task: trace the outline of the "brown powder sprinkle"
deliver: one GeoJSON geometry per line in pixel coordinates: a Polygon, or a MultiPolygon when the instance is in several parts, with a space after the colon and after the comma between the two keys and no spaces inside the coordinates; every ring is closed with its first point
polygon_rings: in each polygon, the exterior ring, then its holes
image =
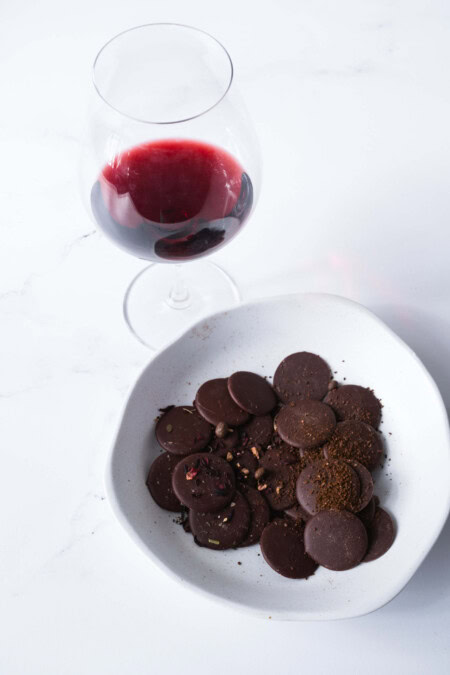
{"type": "Polygon", "coordinates": [[[319,464],[317,470],[312,478],[313,488],[317,493],[316,501],[318,510],[338,510],[345,509],[353,512],[357,510],[359,503],[360,492],[359,488],[359,480],[355,480],[355,473],[351,467],[344,461],[334,460],[336,461],[324,461],[319,464]]]}

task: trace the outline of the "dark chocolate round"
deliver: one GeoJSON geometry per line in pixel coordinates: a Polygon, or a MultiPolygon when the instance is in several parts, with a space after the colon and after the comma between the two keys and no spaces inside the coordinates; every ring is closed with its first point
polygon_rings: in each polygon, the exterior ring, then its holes
{"type": "Polygon", "coordinates": [[[273,433],[273,421],[271,415],[266,415],[262,416],[257,416],[252,418],[251,420],[241,427],[241,437],[243,444],[250,445],[254,445],[267,446],[271,441],[273,433]]]}
{"type": "Polygon", "coordinates": [[[191,530],[197,544],[208,548],[220,550],[236,547],[243,541],[248,532],[250,524],[250,508],[248,502],[238,490],[233,497],[233,501],[220,511],[212,513],[208,513],[189,511],[189,522],[191,530]]]}
{"type": "Polygon", "coordinates": [[[155,433],[158,441],[162,448],[169,452],[179,455],[184,455],[199,451],[206,447],[211,437],[212,431],[212,426],[200,416],[194,407],[190,406],[181,406],[177,407],[173,407],[160,418],[156,425],[155,433]]]}
{"type": "Polygon", "coordinates": [[[363,509],[356,513],[356,514],[367,528],[372,521],[375,513],[376,507],[376,501],[374,497],[372,497],[368,504],[363,509]]]}
{"type": "Polygon", "coordinates": [[[329,569],[339,571],[350,569],[359,564],[367,551],[368,541],[366,529],[358,517],[347,511],[322,511],[306,522],[304,538],[306,552],[319,564],[329,569]]]}
{"type": "Polygon", "coordinates": [[[300,505],[298,504],[288,509],[285,509],[284,513],[290,518],[296,520],[300,520],[306,523],[312,516],[300,505]]]}
{"type": "Polygon", "coordinates": [[[263,530],[270,520],[270,509],[267,502],[261,492],[251,487],[243,486],[240,489],[247,500],[250,508],[251,517],[249,530],[245,538],[239,546],[243,547],[255,544],[259,541],[263,530]]]}
{"type": "Polygon", "coordinates": [[[296,486],[296,494],[298,502],[309,514],[314,515],[323,510],[339,509],[346,509],[350,511],[357,511],[359,507],[361,486],[359,477],[355,470],[343,460],[323,460],[309,464],[299,475],[296,486]]]}
{"type": "Polygon", "coordinates": [[[299,450],[283,442],[281,445],[273,446],[266,451],[260,460],[260,466],[269,471],[274,471],[283,466],[293,464],[298,464],[300,457],[299,450]]]}
{"type": "Polygon", "coordinates": [[[296,488],[297,478],[299,474],[299,468],[297,464],[290,464],[292,465],[280,466],[274,471],[269,472],[262,477],[258,483],[258,487],[267,486],[262,491],[271,508],[276,511],[282,511],[295,505],[296,503],[296,488]]]}
{"type": "Polygon", "coordinates": [[[260,539],[261,551],[266,562],[278,573],[289,578],[307,578],[316,572],[317,565],[305,552],[303,536],[304,529],[302,523],[293,520],[283,519],[276,519],[265,527],[260,539]]]}
{"type": "Polygon", "coordinates": [[[383,509],[377,507],[373,518],[367,528],[369,544],[367,552],[364,558],[364,562],[370,562],[380,557],[386,553],[392,545],[395,538],[395,531],[393,522],[391,516],[383,509]]]}
{"type": "Polygon", "coordinates": [[[359,503],[356,511],[358,512],[364,509],[369,503],[373,495],[373,479],[368,469],[359,462],[352,460],[345,460],[352,467],[359,477],[360,483],[360,494],[359,503]]]}
{"type": "Polygon", "coordinates": [[[381,438],[378,432],[370,425],[359,420],[347,420],[338,423],[331,437],[323,449],[325,457],[330,458],[354,459],[358,461],[372,472],[380,463],[383,453],[383,447],[381,438]]]}
{"type": "Polygon", "coordinates": [[[156,503],[162,508],[169,511],[178,512],[182,510],[182,504],[175,494],[172,485],[172,474],[180,458],[166,452],[157,457],[152,464],[147,478],[146,483],[151,495],[156,503]]]}
{"type": "Polygon", "coordinates": [[[221,510],[232,501],[235,491],[235,476],[232,468],[226,460],[211,453],[196,453],[180,460],[174,470],[172,480],[173,490],[182,504],[195,511],[212,512],[221,510]]]}
{"type": "Polygon", "coordinates": [[[303,400],[283,407],[278,414],[275,420],[277,431],[281,438],[290,445],[303,449],[308,449],[317,447],[324,444],[330,437],[336,425],[335,415],[330,407],[316,400],[303,400]]]}
{"type": "Polygon", "coordinates": [[[279,365],[274,376],[274,387],[280,399],[286,403],[299,399],[307,399],[322,400],[328,391],[328,387],[331,377],[331,373],[329,368],[325,361],[320,357],[314,354],[307,352],[300,352],[292,354],[284,359],[279,365]]]}
{"type": "Polygon", "coordinates": [[[240,408],[253,415],[264,415],[270,412],[275,406],[277,402],[276,396],[270,384],[261,376],[251,372],[245,371],[238,371],[230,376],[228,380],[228,390],[232,398],[240,408]]]}
{"type": "Polygon", "coordinates": [[[379,425],[381,417],[381,405],[379,401],[371,390],[358,385],[343,385],[329,392],[323,401],[333,408],[338,421],[353,420],[359,420],[367,423],[376,429],[379,425]]]}
{"type": "Polygon", "coordinates": [[[221,422],[223,422],[232,427],[242,425],[247,421],[249,417],[248,413],[239,407],[231,397],[228,390],[227,379],[223,378],[206,381],[199,389],[196,394],[195,405],[198,411],[202,417],[215,426],[221,422]]]}

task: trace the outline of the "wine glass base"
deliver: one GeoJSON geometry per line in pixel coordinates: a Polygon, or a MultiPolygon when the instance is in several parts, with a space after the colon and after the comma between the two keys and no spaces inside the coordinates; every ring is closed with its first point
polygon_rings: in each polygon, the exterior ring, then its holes
{"type": "Polygon", "coordinates": [[[241,300],[241,295],[234,281],[222,268],[212,262],[200,261],[180,265],[162,264],[150,264],[135,277],[126,291],[123,307],[125,320],[133,335],[143,344],[152,349],[159,350],[183,333],[188,328],[207,315],[236,306],[241,300]]]}

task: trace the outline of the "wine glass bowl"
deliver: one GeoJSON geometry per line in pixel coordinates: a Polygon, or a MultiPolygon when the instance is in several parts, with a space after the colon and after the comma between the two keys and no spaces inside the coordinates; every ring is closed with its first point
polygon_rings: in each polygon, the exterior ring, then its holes
{"type": "MultiPolygon", "coordinates": [[[[233,80],[233,64],[227,51],[216,39],[199,29],[178,24],[148,24],[124,31],[105,44],[95,59],[93,79],[95,92],[89,118],[89,133],[83,168],[84,192],[97,225],[111,241],[132,255],[157,263],[184,263],[209,255],[230,241],[240,230],[255,207],[260,185],[260,161],[258,144],[242,99],[233,80]]],[[[159,265],[151,267],[135,279],[126,294],[125,315],[134,333],[147,345],[159,346],[206,313],[237,303],[240,294],[231,278],[217,266],[202,262],[184,266],[176,274],[159,265]],[[173,308],[187,310],[174,317],[173,308]],[[180,280],[182,275],[188,278],[187,283],[180,280]]]]}

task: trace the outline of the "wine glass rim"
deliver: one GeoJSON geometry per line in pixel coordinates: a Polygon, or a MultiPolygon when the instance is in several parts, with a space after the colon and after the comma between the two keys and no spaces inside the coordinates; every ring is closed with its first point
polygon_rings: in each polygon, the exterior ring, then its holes
{"type": "Polygon", "coordinates": [[[223,44],[216,38],[208,32],[196,27],[186,24],[170,22],[154,22],[137,25],[124,30],[116,34],[105,43],[98,52],[94,60],[92,68],[92,77],[94,88],[101,99],[113,110],[122,116],[143,124],[158,125],[171,125],[191,121],[204,115],[220,104],[227,94],[233,81],[234,73],[234,69],[233,62],[229,53],[223,44]],[[96,79],[96,67],[99,59],[106,48],[118,38],[130,32],[144,28],[157,27],[163,27],[161,26],[183,28],[198,32],[208,37],[220,46],[228,59],[230,67],[230,75],[228,84],[219,99],[213,104],[204,110],[200,112],[182,119],[165,121],[149,120],[139,118],[124,112],[112,104],[108,100],[102,93],[96,79]]]}

